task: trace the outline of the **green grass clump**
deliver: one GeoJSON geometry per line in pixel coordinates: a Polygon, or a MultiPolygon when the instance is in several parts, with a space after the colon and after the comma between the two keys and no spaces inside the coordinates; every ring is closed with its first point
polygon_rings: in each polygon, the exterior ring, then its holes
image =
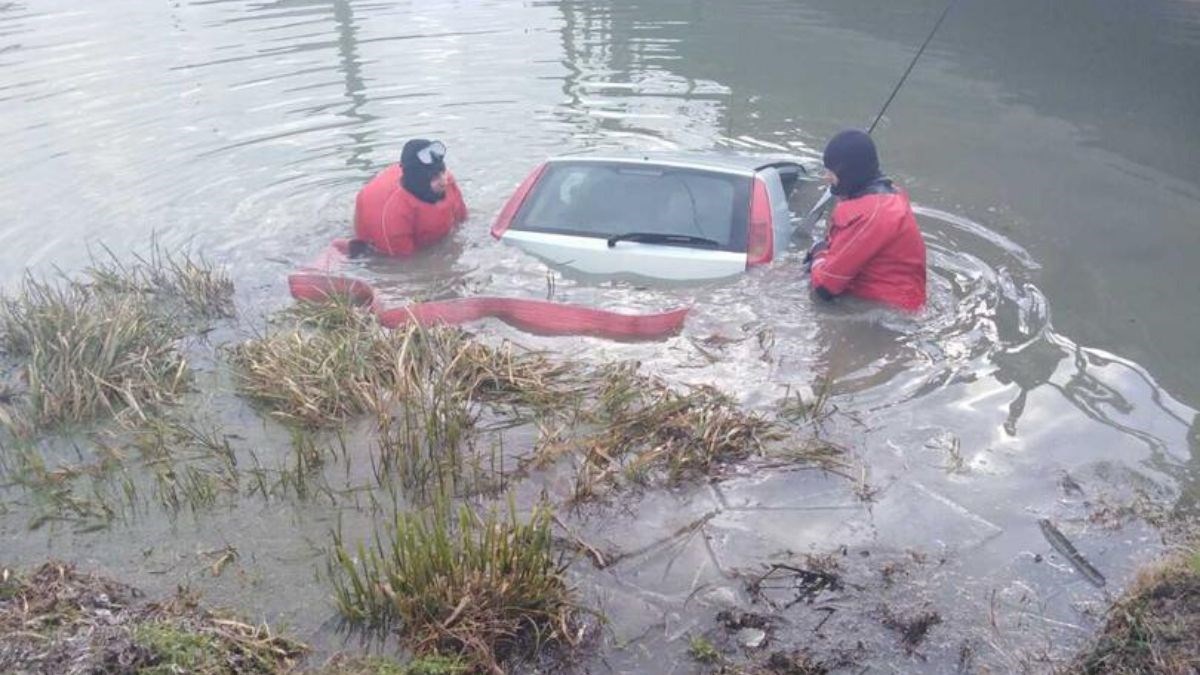
{"type": "Polygon", "coordinates": [[[393,475],[398,477],[409,499],[424,499],[444,493],[458,494],[461,489],[471,492],[483,489],[492,471],[487,471],[483,461],[472,452],[471,440],[476,420],[462,392],[428,383],[410,388],[402,403],[379,411],[377,422],[377,439],[380,459],[376,478],[380,485],[386,485],[393,475]]]}
{"type": "Polygon", "coordinates": [[[432,655],[415,659],[406,665],[402,675],[459,675],[468,671],[467,667],[461,658],[432,655]]]}
{"type": "Polygon", "coordinates": [[[551,544],[551,512],[545,508],[536,509],[527,523],[520,522],[511,503],[506,517],[493,511],[481,517],[464,505],[455,516],[444,498],[428,510],[417,513],[398,513],[370,545],[350,549],[336,536],[329,566],[335,579],[337,608],[350,622],[395,629],[416,656],[445,655],[460,657],[471,670],[496,670],[511,656],[530,652],[547,643],[571,643],[575,603],[551,544]]]}
{"type": "Polygon", "coordinates": [[[695,660],[701,663],[715,663],[720,659],[720,653],[712,643],[705,636],[697,635],[690,638],[689,643],[689,655],[695,660]]]}
{"type": "Polygon", "coordinates": [[[126,407],[141,415],[146,409],[170,402],[187,386],[190,369],[174,345],[180,334],[176,326],[138,295],[110,294],[86,286],[64,283],[54,284],[27,277],[15,297],[5,298],[0,305],[0,339],[8,355],[17,359],[23,369],[25,409],[9,406],[3,411],[7,427],[23,435],[58,424],[84,422],[102,413],[114,414],[126,407]]]}
{"type": "Polygon", "coordinates": [[[174,401],[188,384],[190,371],[176,344],[194,326],[196,321],[232,315],[233,286],[226,273],[184,253],[174,257],[155,248],[151,256],[124,265],[114,257],[96,262],[78,279],[26,277],[14,293],[0,300],[0,345],[19,370],[18,381],[0,385],[4,392],[0,421],[10,432],[24,437],[57,425],[84,423],[99,415],[129,410],[144,420],[148,410],[174,401]]]}
{"type": "MultiPolygon", "coordinates": [[[[156,607],[141,621],[132,624],[129,628],[134,653],[138,653],[137,662],[130,671],[142,675],[175,675],[181,673],[204,675],[233,675],[250,674],[275,675],[289,672],[304,649],[299,644],[274,636],[260,628],[229,619],[223,619],[204,613],[172,615],[179,603],[168,603],[166,614],[156,607]]],[[[190,606],[188,612],[195,612],[195,606],[190,606]]]]}
{"type": "Polygon", "coordinates": [[[212,636],[190,632],[167,622],[155,622],[136,626],[133,630],[133,641],[139,646],[149,651],[148,663],[138,670],[141,675],[172,675],[180,673],[222,672],[224,653],[218,640],[212,636]]]}

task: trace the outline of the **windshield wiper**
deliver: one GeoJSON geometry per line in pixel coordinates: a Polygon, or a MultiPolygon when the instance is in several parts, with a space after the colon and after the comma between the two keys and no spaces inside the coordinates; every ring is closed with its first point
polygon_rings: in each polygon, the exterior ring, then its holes
{"type": "Polygon", "coordinates": [[[607,239],[608,248],[613,248],[619,241],[631,241],[640,243],[659,244],[674,244],[707,248],[718,248],[722,245],[713,239],[688,235],[641,232],[633,232],[612,236],[607,239]]]}

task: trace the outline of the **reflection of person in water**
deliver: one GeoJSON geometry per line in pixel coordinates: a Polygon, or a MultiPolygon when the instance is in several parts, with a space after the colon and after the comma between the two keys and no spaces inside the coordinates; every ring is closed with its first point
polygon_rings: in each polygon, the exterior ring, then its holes
{"type": "Polygon", "coordinates": [[[926,257],[925,246],[906,194],[898,189],[881,173],[876,148],[870,136],[863,131],[847,130],[836,135],[826,146],[823,159],[831,184],[831,191],[840,199],[830,215],[828,236],[811,249],[806,261],[811,267],[811,284],[817,295],[826,301],[844,294],[884,303],[905,310],[919,310],[926,301],[926,257]]]}
{"type": "Polygon", "coordinates": [[[993,374],[996,380],[1003,384],[1015,384],[1019,390],[1016,397],[1009,403],[1009,412],[1004,425],[1005,432],[1010,436],[1016,436],[1018,423],[1025,410],[1029,394],[1037,388],[1047,384],[1058,368],[1061,361],[1068,356],[1061,347],[1045,339],[1039,339],[1017,349],[1000,351],[991,358],[997,367],[993,374]]]}
{"type": "Polygon", "coordinates": [[[406,256],[444,239],[454,227],[466,219],[467,211],[462,195],[454,179],[446,169],[444,160],[446,149],[441,142],[414,138],[405,144],[399,164],[388,167],[373,178],[358,194],[355,207],[355,237],[371,246],[376,252],[390,256],[406,256]]]}

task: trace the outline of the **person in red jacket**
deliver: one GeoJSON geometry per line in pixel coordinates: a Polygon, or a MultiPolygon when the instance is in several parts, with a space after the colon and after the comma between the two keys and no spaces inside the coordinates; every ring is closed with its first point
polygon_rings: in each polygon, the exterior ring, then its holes
{"type": "Polygon", "coordinates": [[[811,285],[818,296],[827,301],[844,294],[855,296],[911,311],[919,310],[926,302],[926,249],[907,195],[881,173],[876,148],[870,136],[859,130],[847,130],[835,135],[826,146],[823,158],[835,196],[840,197],[830,216],[827,237],[810,250],[805,262],[811,265],[811,285]]]}
{"type": "Polygon", "coordinates": [[[399,164],[388,167],[375,176],[357,195],[354,219],[356,239],[367,244],[378,253],[389,256],[407,256],[445,238],[455,226],[467,219],[467,210],[457,184],[444,165],[445,147],[440,141],[414,139],[405,143],[399,164]]]}

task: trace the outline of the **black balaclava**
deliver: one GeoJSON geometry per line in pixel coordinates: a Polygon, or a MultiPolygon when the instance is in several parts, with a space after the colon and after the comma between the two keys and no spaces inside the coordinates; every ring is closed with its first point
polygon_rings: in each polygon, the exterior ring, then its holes
{"type": "Polygon", "coordinates": [[[825,148],[823,158],[824,166],[835,173],[839,181],[832,189],[833,194],[844,197],[855,197],[874,181],[882,177],[876,148],[870,136],[863,131],[850,129],[840,132],[831,139],[825,148]]]}
{"type": "Polygon", "coordinates": [[[438,193],[433,191],[430,186],[431,180],[445,169],[444,159],[436,156],[432,164],[425,164],[418,158],[418,153],[433,142],[426,139],[414,139],[407,142],[403,148],[400,163],[403,170],[401,181],[402,187],[422,201],[429,203],[435,203],[444,198],[444,193],[438,193]]]}

